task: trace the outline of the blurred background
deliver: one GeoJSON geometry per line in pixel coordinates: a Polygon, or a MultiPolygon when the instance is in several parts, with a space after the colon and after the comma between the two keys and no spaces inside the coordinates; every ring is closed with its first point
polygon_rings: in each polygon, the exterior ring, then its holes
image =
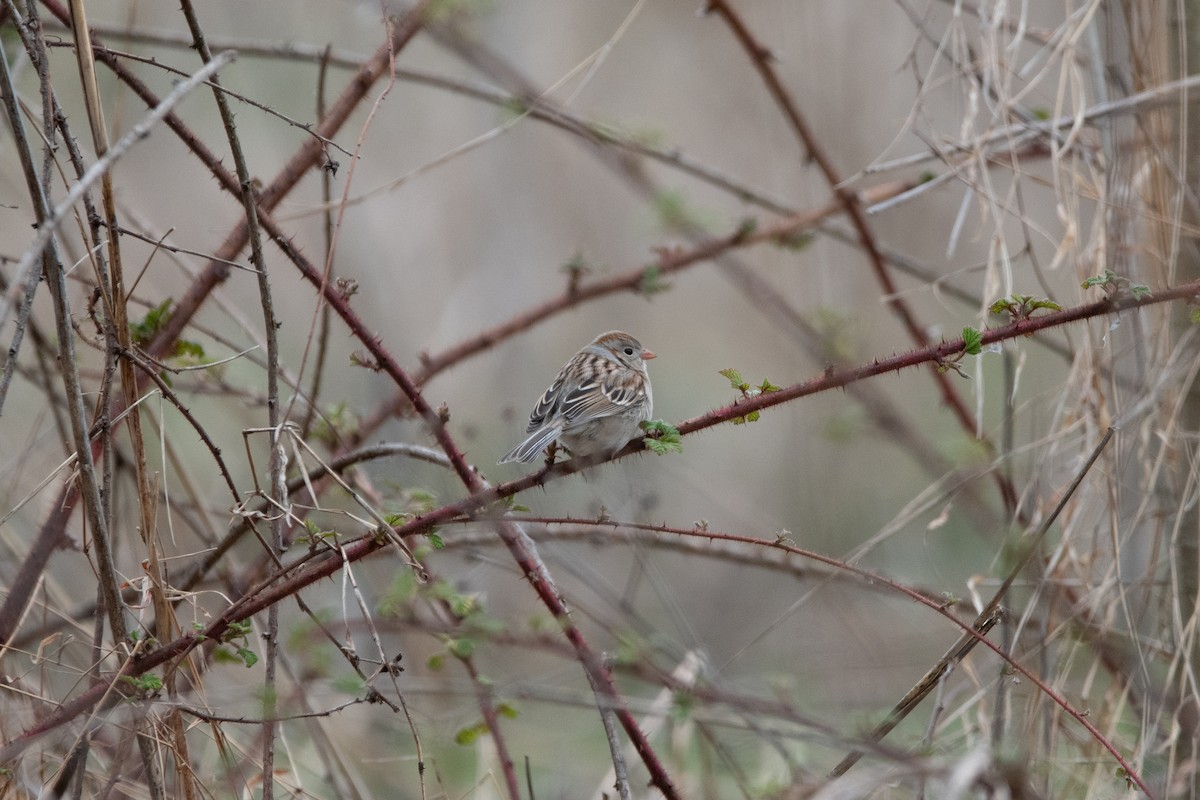
{"type": "MultiPolygon", "coordinates": [[[[519,478],[535,467],[495,462],[522,438],[529,410],[567,358],[601,331],[623,329],[659,357],[650,364],[657,417],[677,425],[743,396],[720,370],[736,369],[750,386],[786,386],[1013,320],[988,313],[997,300],[1034,315],[1183,282],[1193,274],[1195,179],[1188,172],[1188,86],[1174,4],[1132,1],[1065,4],[734,1],[730,14],[705,13],[701,2],[439,2],[272,214],[301,253],[327,267],[379,344],[449,413],[448,431],[473,466],[491,483],[519,478]],[[799,134],[733,31],[740,20],[802,121],[809,142],[799,134]],[[627,288],[572,303],[565,293],[634,275],[627,288]],[[654,266],[715,241],[717,255],[670,271],[654,266]],[[789,230],[757,244],[737,241],[737,231],[789,230]],[[446,360],[452,348],[487,333],[492,342],[446,360]],[[553,314],[502,328],[558,297],[553,314]],[[858,209],[869,247],[838,193],[858,209]]],[[[1104,744],[1112,744],[1160,796],[1193,796],[1193,595],[1187,405],[1195,357],[1184,303],[1106,314],[1014,339],[937,371],[930,363],[768,408],[757,421],[684,436],[681,454],[638,454],[532,489],[514,498],[584,635],[612,661],[618,685],[684,797],[1121,797],[1138,793],[1104,744]],[[881,574],[945,603],[968,625],[1029,548],[1038,549],[1003,603],[1011,613],[990,637],[1081,711],[1103,735],[1097,738],[994,653],[978,647],[878,749],[865,736],[963,633],[905,594],[770,546],[778,542],[817,552],[881,574]],[[1044,539],[1034,535],[1110,424],[1115,441],[1044,539]],[[758,546],[601,524],[595,520],[726,533],[763,541],[758,546]],[[868,749],[861,764],[834,781],[824,778],[853,749],[868,749]]],[[[280,602],[278,714],[326,713],[279,727],[273,790],[293,797],[507,798],[503,765],[482,714],[480,692],[500,706],[500,730],[525,797],[543,799],[615,796],[612,760],[583,669],[489,524],[446,524],[434,540],[419,537],[437,587],[417,583],[394,548],[280,602]],[[343,653],[401,655],[404,673],[363,682],[343,653]],[[407,713],[374,703],[330,710],[365,694],[367,684],[407,713]]],[[[401,4],[206,0],[196,11],[212,52],[237,52],[221,75],[255,184],[268,187],[409,7],[401,4]]],[[[265,615],[227,649],[231,664],[206,649],[182,683],[126,712],[107,710],[93,737],[92,756],[64,773],[82,720],[58,728],[3,766],[8,796],[31,797],[66,773],[90,797],[152,797],[129,721],[143,713],[167,740],[162,718],[180,703],[223,719],[188,716],[186,759],[210,796],[263,796],[260,718],[265,704],[262,661],[248,668],[237,646],[262,654],[265,615]]],[[[438,447],[343,325],[277,246],[264,246],[278,324],[284,416],[298,425],[288,467],[314,469],[350,442],[438,447]]],[[[245,213],[180,139],[162,124],[112,170],[132,323],[171,313],[245,213]]],[[[234,268],[199,308],[182,335],[201,353],[174,353],[169,383],[223,455],[245,509],[269,485],[264,322],[256,274],[234,268]]],[[[6,595],[71,471],[58,469],[74,448],[64,422],[49,292],[40,289],[4,406],[0,408],[0,590],[6,595]]],[[[1,655],[0,734],[7,743],[69,696],[94,665],[95,555],[77,509],[1,655]]],[[[192,426],[152,385],[141,409],[166,586],[179,586],[244,517],[192,426]]],[[[186,22],[174,4],[86,2],[96,42],[160,97],[200,66],[186,22]]],[[[463,483],[443,465],[397,456],[364,461],[345,473],[361,497],[384,515],[414,515],[463,498],[463,483]]],[[[113,437],[114,566],[134,597],[130,626],[149,625],[145,559],[128,436],[113,437]]],[[[88,408],[107,390],[89,301],[96,283],[83,223],[68,219],[59,237],[88,408]]],[[[176,608],[179,630],[206,626],[270,565],[252,535],[217,557],[176,608]]],[[[0,143],[0,269],[9,288],[36,221],[8,126],[0,143]]],[[[367,516],[344,489],[325,484],[318,502],[302,492],[284,561],[302,557],[319,534],[348,540],[368,532],[367,516]]],[[[39,5],[51,83],[86,160],[94,160],[71,32],[39,5]]],[[[39,79],[6,5],[4,53],[29,126],[40,128],[39,79]]],[[[148,107],[110,68],[97,74],[108,132],[114,142],[143,118],[148,107]]],[[[178,118],[231,170],[228,142],[210,89],[190,92],[178,118]]],[[[166,796],[185,796],[179,746],[161,744],[166,796]]],[[[627,755],[634,797],[659,796],[632,750],[627,755]]],[[[58,203],[75,179],[60,150],[50,200],[58,203]]]]}

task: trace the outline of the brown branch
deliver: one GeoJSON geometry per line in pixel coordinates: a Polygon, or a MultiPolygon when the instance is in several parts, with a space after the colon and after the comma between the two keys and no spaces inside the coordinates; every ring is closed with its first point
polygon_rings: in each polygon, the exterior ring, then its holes
{"type": "Polygon", "coordinates": [[[475,690],[476,698],[483,720],[496,747],[496,754],[510,800],[522,800],[513,761],[506,740],[500,727],[499,718],[493,696],[493,687],[491,683],[482,679],[471,656],[458,656],[458,660],[463,666],[475,690]]]}
{"type": "MultiPolygon", "coordinates": [[[[380,369],[394,381],[418,415],[426,424],[460,480],[470,493],[468,499],[477,509],[494,501],[494,489],[488,486],[473,466],[469,465],[446,427],[446,420],[427,403],[418,386],[359,317],[336,287],[322,280],[321,274],[294,246],[290,239],[284,237],[265,211],[260,218],[264,227],[310,283],[323,292],[326,301],[368,352],[380,369]]],[[[607,669],[603,666],[580,630],[570,619],[569,611],[530,540],[506,520],[496,520],[497,531],[519,567],[577,652],[579,660],[600,701],[610,704],[651,775],[651,781],[668,799],[677,797],[672,780],[626,706],[607,669]]]]}
{"type": "MultiPolygon", "coordinates": [[[[781,330],[820,360],[825,359],[822,338],[769,283],[736,258],[732,249],[714,253],[712,259],[724,275],[758,308],[764,311],[781,330]]],[[[557,116],[557,109],[502,59],[451,26],[434,25],[430,32],[494,79],[501,78],[524,108],[545,111],[544,119],[557,116]]],[[[862,403],[878,426],[925,469],[936,476],[951,470],[934,448],[881,397],[865,388],[853,389],[855,399],[862,403]]],[[[604,137],[594,135],[591,127],[563,124],[563,128],[591,146],[585,150],[620,176],[644,197],[657,197],[658,191],[640,163],[624,157],[613,148],[598,146],[605,143],[604,137]]],[[[911,193],[915,187],[883,184],[863,191],[856,198],[864,206],[911,193]]],[[[972,488],[964,496],[965,506],[970,508],[982,529],[994,528],[993,513],[972,488]]],[[[362,426],[369,431],[393,414],[404,410],[403,397],[396,397],[391,404],[381,407],[362,426]]],[[[709,240],[708,235],[694,226],[685,224],[680,226],[695,247],[704,247],[709,240]]],[[[835,200],[828,206],[830,215],[842,209],[841,203],[835,200]]],[[[640,285],[642,275],[633,274],[640,285]]],[[[798,231],[787,238],[793,239],[798,231]]]]}
{"type": "MultiPolygon", "coordinates": [[[[985,635],[1002,616],[1002,602],[1016,578],[1029,564],[1038,552],[1038,547],[1113,437],[1115,430],[1110,427],[1085,464],[1080,468],[1071,484],[1061,495],[1055,508],[1042,522],[1037,531],[1023,543],[1025,553],[1011,569],[991,598],[977,616],[971,628],[985,635]]],[[[871,741],[879,741],[891,731],[937,687],[944,676],[956,665],[962,661],[979,640],[972,635],[964,633],[950,649],[894,707],[867,737],[871,741]]],[[[830,777],[838,777],[844,774],[862,758],[864,752],[856,749],[845,756],[830,773],[830,777]]],[[[1115,754],[1114,748],[1106,743],[1105,747],[1115,754]]],[[[1149,793],[1139,779],[1138,784],[1149,793]]]]}
{"type": "MultiPolygon", "coordinates": [[[[1043,325],[1036,325],[1045,320],[1054,320],[1051,324],[1062,324],[1073,319],[1080,319],[1091,315],[1095,315],[1122,306],[1122,302],[1116,302],[1104,301],[1099,303],[1095,303],[1091,306],[1085,307],[1085,313],[1081,313],[1078,317],[1070,318],[1065,317],[1057,318],[1055,314],[1049,314],[1045,317],[1034,320],[1024,320],[1031,325],[1026,325],[1025,329],[1021,329],[1020,325],[1012,326],[1013,330],[1007,338],[1011,336],[1021,335],[1022,332],[1031,332],[1034,330],[1039,330],[1043,327],[1049,327],[1051,323],[1047,323],[1043,325]],[[1091,312],[1086,310],[1091,308],[1091,312]]],[[[925,354],[926,356],[908,363],[903,363],[897,362],[890,366],[877,372],[871,373],[865,372],[859,377],[869,377],[869,374],[875,374],[892,369],[897,369],[903,366],[911,366],[911,363],[916,363],[927,361],[937,362],[960,351],[962,346],[960,341],[955,347],[949,348],[944,354],[939,351],[933,351],[925,354]]],[[[468,504],[473,510],[479,508],[482,501],[486,501],[487,494],[472,493],[472,497],[467,498],[468,504]]],[[[734,404],[730,411],[730,416],[725,418],[730,420],[734,416],[744,415],[750,408],[749,404],[744,403],[742,404],[734,404]]],[[[578,470],[571,470],[568,464],[568,468],[562,469],[556,468],[556,473],[565,475],[578,470]]],[[[994,336],[996,332],[989,332],[988,341],[996,341],[1003,337],[998,336],[994,336]]],[[[1152,300],[1156,302],[1166,299],[1171,299],[1171,297],[1164,297],[1161,293],[1152,300]]],[[[1193,284],[1193,287],[1185,287],[1179,289],[1187,289],[1187,294],[1194,294],[1196,289],[1193,284]]],[[[1125,303],[1129,306],[1136,305],[1149,305],[1145,301],[1125,303]]],[[[641,448],[640,445],[628,448],[628,452],[633,452],[641,448]]],[[[837,384],[830,384],[827,387],[835,385],[846,385],[847,381],[844,380],[837,384]]],[[[763,403],[762,408],[775,404],[776,403],[763,403]]],[[[432,516],[422,517],[422,521],[428,521],[432,516]]],[[[415,528],[409,533],[420,533],[420,530],[415,528]]],[[[367,332],[365,330],[355,331],[361,337],[362,333],[367,332]]],[[[371,342],[371,337],[369,336],[365,339],[365,343],[371,342]]],[[[775,395],[763,396],[767,399],[773,399],[775,395]]],[[[942,345],[943,348],[955,343],[947,343],[942,345]]],[[[422,529],[427,530],[426,525],[418,525],[422,529]]],[[[369,551],[366,549],[359,555],[365,555],[369,551]]],[[[713,425],[724,420],[713,420],[713,425]]],[[[779,402],[785,402],[785,398],[779,398],[779,402]]],[[[336,571],[336,565],[332,565],[332,571],[336,571]]],[[[530,483],[526,488],[535,484],[530,483]]],[[[501,497],[497,493],[494,497],[501,497]]],[[[536,567],[535,563],[531,566],[536,567]]],[[[800,396],[798,392],[796,397],[800,396]]]]}
{"type": "MultiPolygon", "coordinates": [[[[1036,547],[1030,547],[1025,556],[1012,570],[980,614],[971,622],[963,621],[950,612],[950,604],[876,572],[862,568],[848,562],[790,544],[783,538],[767,539],[722,532],[626,522],[607,522],[595,524],[670,535],[750,544],[798,555],[836,569],[843,570],[872,583],[877,583],[903,595],[933,611],[961,630],[961,637],[900,703],[888,718],[864,739],[875,745],[895,724],[936,686],[940,675],[964,658],[977,644],[983,644],[1032,682],[1035,686],[1087,730],[1091,736],[1113,756],[1129,776],[1148,797],[1153,797],[1147,786],[1110,741],[1087,719],[1087,713],[1074,708],[1070,703],[1009,653],[985,637],[999,619],[1001,600],[1017,575],[1037,553],[1036,547]]],[[[1110,429],[1089,460],[1080,470],[1051,515],[1047,517],[1034,535],[1035,542],[1046,534],[1112,437],[1114,431],[1110,429]]],[[[831,778],[841,775],[861,757],[861,751],[849,755],[831,774],[831,778]]]]}
{"type": "MultiPolygon", "coordinates": [[[[786,118],[811,159],[818,167],[851,223],[881,288],[885,301],[904,326],[914,343],[922,348],[930,344],[926,332],[898,291],[854,192],[844,185],[832,161],[821,146],[811,128],[773,68],[769,50],[759,43],[739,15],[726,0],[709,0],[705,11],[715,12],[722,17],[749,56],[764,84],[786,118]]],[[[943,401],[953,412],[966,432],[974,437],[977,426],[973,415],[951,383],[948,375],[936,371],[933,377],[943,401]]],[[[993,473],[1008,510],[1013,511],[1017,509],[1017,492],[1002,473],[993,473]]]]}
{"type": "MultiPolygon", "coordinates": [[[[149,348],[152,356],[167,352],[212,290],[228,276],[231,263],[245,244],[247,232],[244,221],[228,234],[222,248],[189,289],[183,301],[176,305],[168,321],[149,348]]],[[[47,517],[18,572],[24,586],[33,587],[54,550],[71,544],[64,531],[70,514],[56,513],[47,517]]],[[[357,74],[317,130],[322,136],[332,136],[363,97],[373,81],[378,79],[387,60],[386,44],[357,74]]],[[[240,187],[235,177],[220,165],[220,161],[178,117],[168,113],[163,120],[206,166],[225,190],[235,196],[240,196],[240,187]]],[[[107,66],[150,107],[158,105],[160,99],[98,42],[93,42],[95,57],[107,66]]],[[[27,597],[10,592],[0,610],[0,643],[7,641],[12,635],[27,597]]],[[[408,43],[421,27],[423,4],[395,28],[391,43],[398,48],[408,43]]],[[[293,158],[288,165],[288,169],[271,183],[271,195],[277,203],[296,183],[299,158],[293,158]]],[[[53,503],[55,509],[70,509],[76,507],[79,499],[74,486],[66,486],[53,503]]],[[[69,29],[72,23],[70,13],[56,0],[45,0],[43,5],[69,29]]],[[[121,415],[122,407],[112,407],[107,418],[114,419],[121,415]]],[[[309,138],[308,143],[315,143],[319,151],[319,140],[309,138]]],[[[99,457],[99,444],[92,446],[99,457]]],[[[305,153],[314,148],[306,145],[305,153]]]]}
{"type": "MultiPolygon", "coordinates": [[[[650,268],[656,270],[659,276],[665,276],[714,258],[733,249],[769,242],[784,242],[802,235],[839,210],[832,204],[820,208],[798,213],[769,225],[742,224],[734,231],[686,250],[665,252],[648,265],[642,265],[609,277],[566,288],[563,292],[494,327],[474,335],[432,357],[425,357],[416,381],[422,384],[449,367],[582,302],[622,291],[639,291],[650,268]]],[[[902,192],[910,184],[889,184],[885,193],[902,192]]]]}
{"type": "MultiPolygon", "coordinates": [[[[1090,734],[1116,758],[1132,779],[1150,796],[1149,791],[1121,754],[1080,712],[1015,659],[985,637],[987,626],[963,622],[949,612],[944,602],[878,574],[825,555],[793,546],[781,539],[769,540],[712,531],[681,529],[663,525],[642,525],[622,522],[621,527],[708,539],[717,538],[779,549],[814,560],[831,567],[848,571],[865,579],[885,585],[934,611],[951,622],[973,640],[984,644],[1004,659],[1088,730],[1090,734]]],[[[388,542],[381,537],[367,537],[347,545],[338,556],[324,555],[313,561],[290,565],[282,572],[255,588],[233,605],[204,632],[204,637],[219,638],[233,622],[243,620],[315,582],[335,573],[342,564],[356,561],[385,546],[388,542]]],[[[397,535],[406,536],[424,533],[433,525],[445,520],[448,506],[396,528],[397,535]]],[[[162,649],[172,649],[174,653],[184,654],[198,643],[187,636],[162,649]]],[[[493,490],[506,496],[514,492],[508,490],[523,481],[515,481],[493,490]]],[[[156,651],[143,659],[153,667],[163,663],[156,651]]],[[[1007,328],[1008,337],[1020,335],[1021,322],[1007,328]]],[[[1199,281],[1188,286],[1191,295],[1200,289],[1199,281]]],[[[549,470],[543,470],[524,479],[543,477],[549,470]]],[[[3,762],[7,748],[0,749],[0,762],[3,762]]],[[[1105,306],[1121,306],[1120,302],[1106,303],[1105,306]]],[[[992,603],[987,610],[987,618],[991,619],[992,603]]],[[[1077,308],[1059,314],[1068,316],[1077,308]]]]}
{"type": "MultiPolygon", "coordinates": [[[[48,233],[35,255],[44,273],[53,302],[59,360],[79,476],[65,491],[73,491],[84,500],[84,508],[95,539],[102,592],[112,633],[118,642],[125,638],[124,606],[120,603],[107,523],[86,423],[83,396],[70,321],[70,310],[65,274],[51,226],[54,214],[33,165],[32,153],[26,139],[6,56],[0,49],[0,93],[13,133],[39,229],[48,233]]],[[[0,613],[0,642],[6,642],[11,635],[55,546],[69,541],[60,525],[65,525],[68,515],[63,512],[73,505],[64,498],[43,524],[38,538],[18,571],[22,593],[10,593],[0,613]]]]}
{"type": "MultiPolygon", "coordinates": [[[[234,603],[200,635],[188,634],[155,650],[123,668],[122,674],[139,675],[174,659],[180,659],[206,639],[219,639],[232,622],[243,620],[337,572],[344,563],[352,563],[389,545],[388,538],[372,535],[347,544],[338,557],[327,554],[306,557],[259,583],[234,603]]],[[[681,435],[696,432],[771,406],[875,376],[924,363],[938,363],[963,350],[964,344],[961,339],[882,359],[854,369],[826,373],[818,377],[774,392],[744,399],[678,425],[681,435]]],[[[1155,291],[1151,297],[1119,296],[1030,318],[984,332],[983,343],[989,344],[1016,338],[1091,317],[1193,297],[1200,293],[1200,281],[1155,291]]],[[[505,484],[475,492],[461,500],[416,517],[392,530],[400,537],[423,535],[435,526],[475,512],[501,499],[583,470],[581,466],[566,462],[542,469],[505,484]]],[[[16,757],[39,736],[88,710],[103,694],[103,687],[94,687],[64,705],[0,749],[0,764],[16,757]]],[[[726,535],[726,539],[783,548],[835,567],[844,568],[878,581],[884,579],[837,560],[778,542],[726,535]]],[[[966,632],[970,627],[951,615],[934,600],[896,583],[899,591],[940,613],[966,632]]],[[[1034,675],[1026,675],[1067,711],[1079,714],[1034,675]]],[[[536,580],[537,565],[518,561],[523,570],[536,570],[530,579],[541,596],[550,587],[536,580]]],[[[646,448],[639,439],[614,456],[618,459],[646,448]]],[[[707,537],[712,533],[670,528],[679,535],[707,537]]],[[[556,594],[547,607],[566,609],[556,594]]],[[[1007,660],[1012,658],[988,641],[983,642],[1007,660]]],[[[578,655],[580,648],[569,632],[578,630],[570,625],[567,633],[578,655]]],[[[1089,722],[1078,717],[1091,732],[1094,728],[1089,722]]],[[[1097,730],[1097,741],[1105,741],[1097,730]]],[[[623,715],[621,724],[629,728],[623,715]]]]}
{"type": "MultiPolygon", "coordinates": [[[[420,395],[417,386],[375,339],[373,333],[358,320],[342,297],[326,286],[324,290],[326,297],[353,332],[368,348],[381,366],[397,384],[429,427],[461,480],[475,494],[487,487],[465,460],[446,430],[444,422],[420,395]]],[[[589,678],[616,706],[623,725],[650,770],[653,782],[669,797],[675,796],[672,783],[622,702],[609,676],[603,671],[579,629],[567,622],[566,633],[578,652],[589,678]]],[[[223,261],[210,263],[201,278],[194,282],[150,347],[152,354],[174,340],[214,286],[228,275],[228,260],[235,256],[245,241],[245,225],[241,223],[218,252],[223,261]]],[[[298,180],[303,171],[298,165],[306,148],[318,140],[309,140],[270,187],[259,195],[258,210],[262,226],[284,250],[315,285],[318,274],[299,254],[281,230],[270,221],[269,212],[285,190],[298,180]]],[[[566,623],[567,611],[540,561],[509,526],[501,523],[498,529],[521,566],[554,616],[566,623]]],[[[367,73],[356,85],[369,85],[372,71],[365,68],[360,74],[367,73]]],[[[326,121],[335,117],[345,104],[340,99],[326,121]]],[[[215,160],[208,165],[215,172],[215,160]]]]}
{"type": "MultiPolygon", "coordinates": [[[[348,85],[334,102],[325,118],[317,126],[315,132],[321,138],[332,138],[362,101],[371,87],[386,73],[392,54],[404,48],[422,27],[426,2],[422,2],[393,27],[392,35],[352,77],[348,85]]],[[[149,349],[152,354],[160,355],[172,345],[214,288],[228,278],[230,268],[227,262],[233,260],[247,243],[249,232],[243,219],[229,232],[214,258],[175,305],[170,317],[156,336],[149,349]]],[[[295,186],[308,170],[321,164],[325,146],[320,138],[308,137],[288,161],[280,172],[257,196],[259,209],[272,210],[295,186]]],[[[241,197],[241,188],[236,177],[220,165],[220,161],[176,115],[170,114],[163,120],[206,166],[225,190],[235,197],[241,197]]],[[[119,59],[95,41],[93,51],[97,60],[104,64],[148,105],[157,105],[157,97],[119,59]]],[[[46,0],[44,4],[62,24],[71,27],[70,13],[56,0],[46,0]]]]}
{"type": "MultiPolygon", "coordinates": [[[[958,338],[870,362],[854,368],[828,369],[816,377],[767,393],[737,399],[733,403],[681,422],[676,426],[681,435],[689,435],[765,409],[887,373],[926,364],[940,365],[964,352],[964,341],[958,338]]],[[[585,465],[568,461],[541,468],[520,478],[475,492],[460,500],[419,516],[392,530],[402,537],[422,534],[434,526],[474,514],[498,501],[534,487],[542,487],[554,481],[645,450],[643,439],[635,439],[607,460],[585,465]]],[[[1139,297],[1127,294],[1019,320],[1007,325],[982,332],[982,343],[986,345],[1027,337],[1041,331],[1106,314],[1148,307],[1182,299],[1190,300],[1200,295],[1200,280],[1155,291],[1149,296],[1139,297]]],[[[386,355],[376,343],[372,354],[386,355]]]]}

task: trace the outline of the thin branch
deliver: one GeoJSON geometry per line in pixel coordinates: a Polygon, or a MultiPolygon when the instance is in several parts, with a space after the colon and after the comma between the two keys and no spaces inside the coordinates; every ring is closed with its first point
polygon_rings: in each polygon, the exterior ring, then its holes
{"type": "Polygon", "coordinates": [[[307,719],[332,717],[347,708],[364,703],[372,702],[371,698],[357,697],[328,709],[284,716],[264,717],[230,716],[215,714],[205,710],[185,705],[176,705],[177,710],[204,721],[234,724],[262,725],[268,722],[276,723],[307,719]]]}
{"type": "MultiPolygon", "coordinates": [[[[898,292],[871,230],[853,192],[844,187],[832,161],[818,142],[815,135],[776,73],[768,50],[757,41],[741,17],[726,0],[709,0],[705,11],[715,12],[722,17],[747,54],[769,92],[784,115],[810,158],[818,167],[856,232],[861,246],[868,258],[887,304],[902,323],[914,343],[922,347],[930,344],[926,331],[898,292]]],[[[966,433],[987,443],[986,438],[980,437],[975,418],[945,373],[935,371],[933,378],[944,403],[952,410],[966,433]]],[[[993,475],[1009,510],[1017,511],[1016,491],[1000,472],[993,475]]]]}
{"type": "MultiPolygon", "coordinates": [[[[250,261],[256,271],[266,344],[267,370],[267,408],[270,455],[268,467],[271,500],[281,508],[288,505],[284,474],[286,461],[280,424],[278,327],[271,287],[267,272],[250,173],[232,114],[216,75],[211,80],[213,94],[231,151],[240,187],[247,232],[251,250],[250,261]]],[[[272,720],[277,701],[276,677],[279,630],[279,606],[269,608],[265,642],[264,707],[262,770],[263,800],[274,800],[276,722],[272,720]]],[[[208,65],[213,59],[191,0],[181,0],[181,9],[202,61],[208,65]]],[[[282,554],[284,545],[286,514],[274,514],[271,518],[271,546],[282,554]]]]}
{"type": "MultiPolygon", "coordinates": [[[[50,222],[54,215],[33,167],[33,159],[27,145],[17,151],[23,165],[40,230],[48,234],[30,258],[29,269],[34,258],[41,262],[53,301],[60,369],[69,410],[68,414],[79,474],[79,489],[96,544],[101,585],[112,632],[117,642],[125,639],[124,607],[119,598],[110,538],[86,424],[82,390],[76,358],[65,275],[52,234],[54,227],[50,222]]],[[[58,524],[65,524],[70,506],[64,499],[43,525],[43,532],[50,531],[48,535],[39,534],[37,545],[26,557],[0,614],[0,642],[6,642],[14,630],[26,602],[26,595],[15,591],[18,583],[22,592],[32,592],[49,556],[65,539],[65,535],[54,530],[58,524]]],[[[15,92],[8,67],[9,60],[0,41],[0,92],[16,142],[25,140],[15,92]]]]}
{"type": "MultiPolygon", "coordinates": [[[[1063,491],[1055,508],[1042,522],[1037,531],[1023,544],[1024,554],[1011,569],[991,599],[980,612],[972,625],[973,630],[984,635],[998,622],[1003,612],[1001,605],[1009,588],[1038,552],[1038,546],[1054,524],[1113,437],[1116,430],[1110,427],[1068,487],[1063,491]]],[[[872,731],[867,738],[874,742],[880,741],[889,733],[937,687],[952,668],[967,656],[979,639],[971,634],[964,633],[942,658],[938,660],[872,731]]],[[[833,778],[843,775],[863,757],[863,751],[855,750],[845,756],[829,774],[833,778]]]]}
{"type": "MultiPolygon", "coordinates": [[[[39,224],[38,233],[16,264],[15,271],[17,275],[24,275],[41,256],[60,225],[83,195],[112,168],[113,164],[135,145],[147,137],[154,126],[159,122],[191,91],[233,60],[234,54],[226,51],[196,72],[186,81],[181,82],[145,117],[96,161],[70,190],[64,199],[50,210],[45,221],[39,224]]],[[[0,325],[8,314],[8,303],[0,308],[0,325]]]]}

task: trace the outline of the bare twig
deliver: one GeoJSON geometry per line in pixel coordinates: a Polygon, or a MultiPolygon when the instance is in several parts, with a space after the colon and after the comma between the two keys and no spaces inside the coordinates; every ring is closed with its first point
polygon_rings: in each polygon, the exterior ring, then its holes
{"type": "MultiPolygon", "coordinates": [[[[167,115],[185,96],[227,64],[233,60],[235,54],[227,52],[221,54],[186,81],[181,82],[141,121],[127,134],[111,146],[104,155],[97,160],[70,190],[65,198],[50,210],[45,221],[39,224],[38,233],[16,264],[15,273],[22,276],[43,253],[59,226],[82,196],[111,169],[112,165],[135,145],[147,137],[151,129],[167,115]]],[[[0,310],[0,324],[8,314],[8,304],[0,310]]]]}
{"type": "MultiPolygon", "coordinates": [[[[1038,553],[1038,544],[1043,540],[1115,433],[1114,428],[1110,428],[1093,450],[1092,455],[1080,469],[1071,484],[1064,490],[1056,507],[1042,522],[1038,529],[1025,544],[1025,553],[1012,568],[991,599],[977,616],[972,626],[973,631],[985,636],[1003,614],[1001,605],[1008,590],[1019,575],[1038,553]]],[[[890,732],[936,688],[947,673],[966,657],[980,639],[972,634],[965,633],[927,672],[871,732],[868,738],[872,741],[880,741],[890,732]]],[[[841,760],[830,773],[831,778],[843,775],[861,759],[863,752],[856,749],[841,760]]]]}
{"type": "MultiPolygon", "coordinates": [[[[757,41],[738,13],[726,0],[710,0],[705,9],[721,15],[750,58],[768,90],[788,121],[809,156],[817,165],[857,234],[862,248],[868,258],[887,304],[899,319],[913,341],[920,347],[930,344],[925,328],[921,325],[898,291],[854,193],[845,188],[834,166],[771,64],[769,51],[757,41]]],[[[976,419],[944,372],[934,372],[933,378],[944,403],[951,409],[968,435],[978,436],[976,419]]],[[[1017,506],[1016,491],[1001,473],[993,473],[1009,511],[1015,511],[1017,506]]]]}
{"type": "MultiPolygon", "coordinates": [[[[40,246],[26,254],[29,259],[28,269],[36,258],[44,269],[54,305],[60,368],[69,409],[68,415],[79,472],[79,485],[89,523],[95,536],[101,583],[111,630],[117,642],[125,639],[124,607],[119,598],[110,540],[89,440],[78,367],[75,359],[74,336],[70,326],[70,312],[64,271],[52,238],[55,210],[51,209],[33,166],[32,154],[26,146],[18,150],[41,231],[48,233],[40,246]]],[[[11,591],[0,615],[0,641],[8,641],[26,603],[27,592],[31,593],[50,554],[67,539],[60,533],[53,533],[53,527],[65,523],[71,509],[64,501],[46,520],[42,529],[52,531],[48,536],[39,535],[38,546],[30,552],[18,573],[14,588],[20,587],[20,592],[11,591]]],[[[23,130],[15,93],[7,67],[8,59],[0,43],[0,89],[12,130],[23,130]]],[[[25,140],[23,135],[17,135],[17,141],[25,140]]]]}
{"type": "MultiPolygon", "coordinates": [[[[234,161],[235,170],[241,189],[241,197],[251,251],[250,260],[256,272],[266,342],[267,370],[267,407],[270,455],[268,469],[271,501],[284,508],[288,502],[284,477],[286,462],[280,425],[278,328],[271,289],[262,248],[262,239],[251,177],[232,113],[220,85],[218,77],[214,75],[211,81],[214,96],[234,161]]],[[[274,605],[268,612],[267,632],[265,638],[264,704],[262,774],[263,800],[273,800],[274,794],[276,724],[272,719],[276,705],[277,691],[275,681],[279,632],[278,621],[279,607],[274,605]]],[[[203,63],[210,63],[213,59],[191,0],[181,0],[181,9],[203,63]]],[[[282,553],[284,546],[284,529],[287,523],[286,514],[272,514],[271,519],[271,547],[282,553]]]]}

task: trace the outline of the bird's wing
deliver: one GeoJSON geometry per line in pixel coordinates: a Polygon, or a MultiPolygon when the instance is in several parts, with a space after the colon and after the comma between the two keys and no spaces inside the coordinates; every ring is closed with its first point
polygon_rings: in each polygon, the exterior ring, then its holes
{"type": "Polygon", "coordinates": [[[561,414],[568,424],[620,414],[640,402],[645,395],[644,382],[639,375],[636,380],[628,380],[629,376],[618,372],[612,372],[597,380],[590,380],[576,387],[561,397],[561,414]]]}
{"type": "Polygon", "coordinates": [[[532,433],[543,426],[548,418],[552,418],[560,403],[567,376],[567,371],[565,367],[536,403],[529,420],[526,433],[532,433]]]}

